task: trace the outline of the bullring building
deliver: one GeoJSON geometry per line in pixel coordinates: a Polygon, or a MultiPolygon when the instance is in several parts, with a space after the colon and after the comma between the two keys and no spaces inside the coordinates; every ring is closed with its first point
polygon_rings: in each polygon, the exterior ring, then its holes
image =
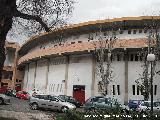
{"type": "MultiPolygon", "coordinates": [[[[95,49],[94,42],[98,41],[100,36],[105,40],[108,36],[112,36],[114,31],[115,44],[113,47],[115,52],[112,55],[112,62],[111,62],[113,74],[113,79],[108,85],[108,91],[107,96],[112,96],[118,99],[123,102],[126,102],[130,99],[143,99],[140,89],[138,89],[136,81],[140,76],[142,74],[143,68],[142,66],[144,62],[142,61],[140,56],[138,56],[138,52],[148,47],[148,41],[149,31],[146,26],[151,23],[153,23],[153,19],[159,20],[160,17],[143,16],[141,17],[127,17],[111,19],[94,21],[87,22],[78,24],[70,25],[54,30],[48,33],[44,33],[38,36],[33,37],[22,45],[19,51],[19,58],[18,63],[19,69],[24,70],[23,90],[30,91],[34,89],[42,91],[47,94],[66,95],[73,96],[83,102],[91,96],[100,95],[100,91],[98,89],[98,84],[100,80],[97,76],[96,71],[97,62],[94,57],[93,52],[95,49]]],[[[158,74],[153,77],[153,91],[155,100],[160,98],[160,94],[158,94],[160,91],[160,77],[158,74]]],[[[156,69],[160,68],[160,62],[157,62],[156,69]]],[[[159,27],[156,31],[159,32],[159,27]]]]}

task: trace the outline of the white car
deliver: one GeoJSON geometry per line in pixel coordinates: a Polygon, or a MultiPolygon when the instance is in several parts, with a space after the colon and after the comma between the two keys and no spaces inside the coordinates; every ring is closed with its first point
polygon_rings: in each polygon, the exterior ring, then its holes
{"type": "Polygon", "coordinates": [[[65,100],[60,99],[58,96],[52,95],[36,95],[33,97],[31,97],[29,102],[30,102],[29,104],[31,108],[31,109],[35,110],[39,108],[43,108],[56,110],[64,112],[69,109],[73,110],[76,109],[76,106],[70,103],[65,101],[65,100]]]}
{"type": "MultiPolygon", "coordinates": [[[[142,103],[138,106],[137,111],[141,112],[144,111],[150,111],[151,109],[151,101],[142,101],[144,102],[140,102],[142,103]]],[[[155,112],[156,111],[160,111],[160,102],[157,101],[153,101],[153,111],[155,112]]]]}

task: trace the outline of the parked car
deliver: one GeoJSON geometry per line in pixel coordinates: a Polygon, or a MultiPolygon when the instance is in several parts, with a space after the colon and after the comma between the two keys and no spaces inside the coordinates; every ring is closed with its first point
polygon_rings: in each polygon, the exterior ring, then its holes
{"type": "Polygon", "coordinates": [[[12,90],[7,90],[7,93],[6,91],[5,95],[13,97],[16,97],[16,91],[12,90]]]}
{"type": "MultiPolygon", "coordinates": [[[[144,101],[140,103],[137,109],[137,111],[142,112],[150,111],[151,107],[151,101],[144,101]]],[[[156,112],[160,111],[160,102],[156,101],[153,101],[153,111],[156,112]]]]}
{"type": "Polygon", "coordinates": [[[0,94],[0,104],[9,104],[10,102],[10,98],[7,96],[3,94],[0,94]]]}
{"type": "Polygon", "coordinates": [[[136,111],[138,107],[141,103],[141,102],[145,100],[129,100],[128,107],[129,105],[129,109],[136,111]]]}
{"type": "Polygon", "coordinates": [[[41,91],[37,90],[33,89],[35,90],[26,91],[29,93],[29,97],[31,97],[37,94],[45,94],[41,91]]]}
{"type": "Polygon", "coordinates": [[[96,96],[97,97],[92,97],[88,100],[86,102],[84,106],[85,111],[86,110],[97,109],[108,110],[115,109],[119,108],[121,111],[128,112],[129,110],[128,106],[122,105],[119,101],[118,103],[117,99],[112,98],[108,97],[96,96]]]}
{"type": "Polygon", "coordinates": [[[7,88],[5,87],[1,87],[0,90],[0,94],[5,94],[7,92],[7,88]]]}
{"type": "Polygon", "coordinates": [[[16,93],[16,97],[20,99],[27,100],[29,99],[29,93],[25,91],[19,91],[16,93]]]}
{"type": "Polygon", "coordinates": [[[93,108],[94,106],[94,104],[96,101],[97,103],[99,98],[103,98],[103,96],[94,96],[92,97],[91,97],[85,101],[84,108],[85,110],[89,110],[93,108]]]}
{"type": "Polygon", "coordinates": [[[56,110],[64,112],[69,109],[73,110],[74,108],[75,110],[76,106],[70,103],[65,101],[66,100],[61,99],[57,96],[53,95],[35,95],[35,96],[30,98],[30,102],[29,104],[31,109],[35,110],[39,108],[43,108],[56,110]]]}
{"type": "Polygon", "coordinates": [[[61,95],[57,96],[64,100],[75,105],[75,106],[79,108],[81,105],[82,107],[82,104],[74,98],[71,96],[61,95]]]}

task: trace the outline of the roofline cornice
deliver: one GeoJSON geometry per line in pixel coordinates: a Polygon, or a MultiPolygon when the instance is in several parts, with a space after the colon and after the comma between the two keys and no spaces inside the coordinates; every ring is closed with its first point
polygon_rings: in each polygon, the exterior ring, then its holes
{"type": "Polygon", "coordinates": [[[60,28],[55,29],[50,32],[44,32],[39,35],[34,36],[32,37],[23,44],[22,45],[20,48],[21,51],[24,47],[25,47],[30,44],[32,44],[32,42],[37,40],[42,37],[46,36],[46,37],[52,34],[54,34],[65,31],[65,30],[78,29],[82,27],[87,27],[99,24],[103,24],[116,22],[133,21],[149,20],[160,20],[160,16],[141,16],[137,17],[125,17],[117,18],[109,19],[101,20],[91,21],[75,24],[67,25],[60,28]]]}

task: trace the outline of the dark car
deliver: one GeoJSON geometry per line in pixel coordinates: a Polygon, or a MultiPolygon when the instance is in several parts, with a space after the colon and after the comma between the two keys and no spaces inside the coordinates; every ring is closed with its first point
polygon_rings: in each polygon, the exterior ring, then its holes
{"type": "Polygon", "coordinates": [[[90,97],[92,98],[88,99],[84,105],[84,109],[85,111],[92,110],[100,110],[98,109],[103,110],[114,110],[118,108],[120,110],[122,111],[120,112],[127,113],[129,112],[129,110],[128,106],[126,106],[122,104],[116,99],[109,97],[97,96],[93,96],[95,97],[90,97]]]}
{"type": "Polygon", "coordinates": [[[71,96],[61,95],[57,96],[64,100],[68,102],[74,104],[78,109],[81,105],[82,107],[82,104],[74,98],[71,96]]]}
{"type": "Polygon", "coordinates": [[[128,105],[130,109],[134,110],[138,110],[137,109],[143,100],[129,100],[129,101],[128,105]]]}
{"type": "Polygon", "coordinates": [[[5,95],[13,97],[16,97],[16,91],[12,90],[8,90],[5,94],[5,95]]]}

